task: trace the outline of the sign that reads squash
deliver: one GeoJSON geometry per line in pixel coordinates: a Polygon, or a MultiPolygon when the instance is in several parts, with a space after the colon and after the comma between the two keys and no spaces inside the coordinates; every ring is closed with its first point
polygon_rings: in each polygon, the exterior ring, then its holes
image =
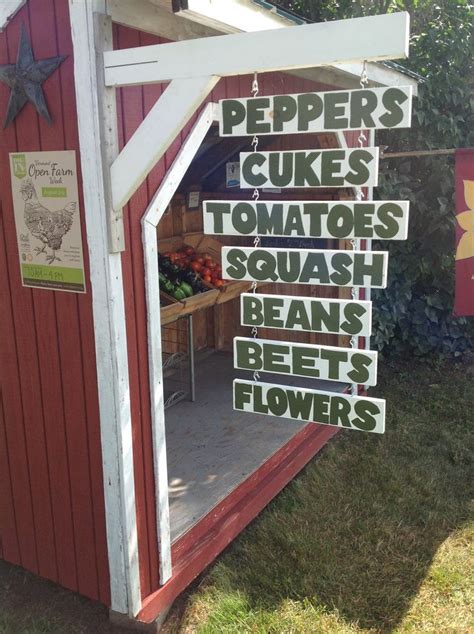
{"type": "Polygon", "coordinates": [[[219,136],[235,136],[281,134],[332,132],[342,130],[397,128],[411,127],[412,87],[387,87],[377,88],[349,90],[255,97],[240,99],[228,99],[219,101],[219,136]]]}
{"type": "Polygon", "coordinates": [[[342,382],[348,382],[373,386],[377,384],[377,353],[372,351],[299,343],[290,343],[273,340],[263,340],[254,338],[236,337],[234,341],[234,367],[238,369],[287,375],[342,382]]]}
{"type": "Polygon", "coordinates": [[[367,337],[371,335],[371,302],[360,300],[347,300],[325,299],[297,296],[244,293],[241,296],[241,325],[251,327],[260,327],[332,334],[342,334],[352,336],[362,336],[367,337]]]}
{"type": "Polygon", "coordinates": [[[370,148],[310,150],[255,152],[240,152],[241,180],[241,188],[265,188],[269,187],[282,188],[344,187],[376,186],[378,181],[378,167],[379,149],[375,147],[370,148]]]}
{"type": "Polygon", "coordinates": [[[274,248],[222,247],[222,264],[223,278],[234,280],[247,280],[263,282],[279,282],[305,284],[382,288],[386,287],[387,275],[388,253],[375,251],[313,250],[274,248]]]}
{"type": "Polygon", "coordinates": [[[217,200],[203,202],[204,234],[237,235],[350,239],[355,238],[364,239],[403,240],[407,239],[409,205],[407,201],[354,202],[350,201],[325,202],[311,201],[240,201],[217,200]]]}
{"type": "Polygon", "coordinates": [[[351,396],[345,394],[288,386],[284,386],[261,382],[247,381],[236,378],[233,383],[233,405],[235,410],[259,414],[292,419],[299,421],[312,422],[373,433],[384,433],[385,419],[385,400],[367,397],[351,396]]]}

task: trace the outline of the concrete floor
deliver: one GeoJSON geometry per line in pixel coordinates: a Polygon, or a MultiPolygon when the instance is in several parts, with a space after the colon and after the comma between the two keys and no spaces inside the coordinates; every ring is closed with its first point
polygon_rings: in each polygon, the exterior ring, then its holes
{"type": "MultiPolygon", "coordinates": [[[[232,353],[219,352],[196,360],[196,402],[183,401],[167,409],[165,414],[170,495],[171,535],[173,541],[184,533],[253,472],[303,427],[305,423],[291,420],[238,412],[232,409],[232,380],[237,377],[251,379],[251,373],[233,369],[232,353]]],[[[261,374],[261,380],[265,381],[332,391],[342,391],[345,384],[323,381],[307,381],[291,377],[261,374]]]]}

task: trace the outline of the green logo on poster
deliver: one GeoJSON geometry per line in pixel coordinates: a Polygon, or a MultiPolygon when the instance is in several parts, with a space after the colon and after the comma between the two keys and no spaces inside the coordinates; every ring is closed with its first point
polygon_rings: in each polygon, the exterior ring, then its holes
{"type": "Polygon", "coordinates": [[[20,179],[24,178],[27,175],[26,158],[24,154],[17,154],[12,156],[13,172],[16,177],[20,179]]]}

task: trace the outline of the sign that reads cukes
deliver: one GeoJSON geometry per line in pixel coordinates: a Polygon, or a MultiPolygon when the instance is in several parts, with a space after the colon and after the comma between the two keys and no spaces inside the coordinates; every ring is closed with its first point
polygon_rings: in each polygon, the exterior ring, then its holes
{"type": "Polygon", "coordinates": [[[326,392],[317,390],[235,379],[233,385],[233,401],[235,410],[277,417],[283,417],[299,421],[312,422],[373,433],[383,433],[385,425],[385,400],[373,398],[354,396],[333,392],[326,392]]]}
{"type": "Polygon", "coordinates": [[[228,99],[219,101],[219,136],[236,136],[327,132],[343,130],[398,128],[410,127],[411,121],[412,87],[387,87],[376,88],[255,97],[240,99],[228,99]]]}
{"type": "Polygon", "coordinates": [[[241,296],[241,322],[242,326],[282,329],[296,331],[325,333],[367,337],[371,335],[371,302],[360,300],[347,300],[325,299],[297,296],[244,293],[241,296]]]}
{"type": "Polygon", "coordinates": [[[357,238],[364,239],[401,240],[407,239],[409,205],[407,201],[350,202],[343,201],[333,202],[303,201],[239,201],[218,200],[203,202],[204,234],[229,235],[251,235],[285,237],[329,238],[344,239],[357,238]]]}
{"type": "Polygon", "coordinates": [[[236,337],[234,341],[234,368],[252,371],[291,375],[331,381],[348,382],[373,386],[377,384],[377,352],[300,343],[289,343],[273,340],[264,340],[252,338],[236,337]]]}
{"type": "Polygon", "coordinates": [[[376,186],[378,181],[378,166],[379,150],[375,147],[368,148],[311,150],[255,152],[240,152],[241,179],[240,188],[261,188],[265,187],[286,188],[343,187],[376,186]]]}
{"type": "Polygon", "coordinates": [[[222,247],[222,264],[223,278],[234,280],[247,280],[265,282],[278,282],[306,284],[386,288],[388,256],[388,252],[315,250],[272,248],[222,247]]]}

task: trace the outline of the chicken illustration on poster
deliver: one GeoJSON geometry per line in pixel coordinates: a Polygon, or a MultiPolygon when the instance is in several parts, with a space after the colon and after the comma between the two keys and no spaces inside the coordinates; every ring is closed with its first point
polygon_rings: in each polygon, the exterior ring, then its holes
{"type": "Polygon", "coordinates": [[[74,151],[59,151],[55,152],[19,152],[10,154],[10,161],[13,202],[22,280],[23,286],[55,290],[78,292],[85,293],[85,282],[78,193],[76,159],[74,151]]]}

